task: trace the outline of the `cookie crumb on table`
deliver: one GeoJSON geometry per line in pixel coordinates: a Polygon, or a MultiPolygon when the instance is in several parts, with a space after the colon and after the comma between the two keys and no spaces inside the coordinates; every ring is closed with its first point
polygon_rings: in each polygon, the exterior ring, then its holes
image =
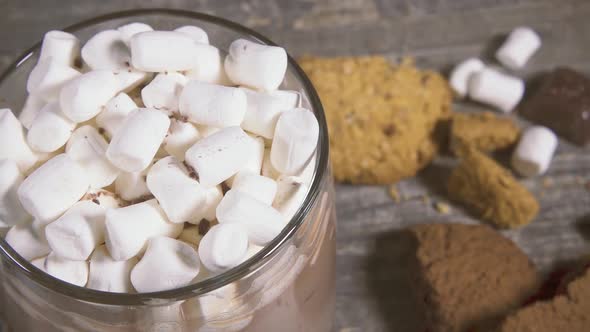
{"type": "Polygon", "coordinates": [[[498,116],[490,112],[468,113],[461,113],[455,112],[452,117],[450,136],[450,148],[456,155],[460,155],[462,149],[469,147],[488,152],[509,148],[517,142],[520,134],[520,130],[516,123],[510,118],[503,116],[498,116]]]}
{"type": "Polygon", "coordinates": [[[530,223],[539,211],[539,204],[534,196],[521,184],[514,178],[510,172],[482,153],[472,149],[466,149],[462,156],[460,163],[452,172],[447,185],[449,196],[453,199],[464,204],[470,208],[482,218],[501,228],[510,228],[522,226],[530,223]]]}
{"type": "Polygon", "coordinates": [[[336,181],[358,184],[390,184],[414,175],[433,160],[441,146],[440,127],[450,117],[452,93],[445,79],[437,72],[417,69],[411,59],[403,59],[399,65],[391,65],[386,58],[379,56],[366,56],[362,57],[336,57],[332,58],[312,57],[304,57],[299,60],[300,65],[309,76],[318,92],[325,110],[329,129],[331,158],[336,181]]]}
{"type": "Polygon", "coordinates": [[[393,184],[388,187],[388,192],[391,198],[397,203],[401,202],[400,201],[400,195],[397,189],[395,184],[393,184]]]}
{"type": "Polygon", "coordinates": [[[435,209],[441,214],[448,214],[451,212],[451,208],[450,205],[447,204],[442,202],[436,202],[435,205],[435,209]]]}

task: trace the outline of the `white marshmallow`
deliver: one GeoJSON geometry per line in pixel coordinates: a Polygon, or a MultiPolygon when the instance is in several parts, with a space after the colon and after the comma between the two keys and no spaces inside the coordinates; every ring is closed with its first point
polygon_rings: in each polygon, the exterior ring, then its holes
{"type": "Polygon", "coordinates": [[[129,259],[141,253],[145,248],[147,241],[151,238],[157,236],[165,236],[176,238],[181,232],[183,228],[183,224],[177,224],[168,222],[164,212],[160,207],[155,199],[121,208],[108,210],[106,214],[106,245],[113,259],[120,261],[129,259]]]}
{"type": "Polygon", "coordinates": [[[141,200],[152,196],[146,184],[147,174],[149,170],[155,161],[154,159],[147,168],[140,172],[121,172],[115,181],[115,192],[125,200],[130,201],[141,200]]]}
{"type": "Polygon", "coordinates": [[[190,79],[213,84],[226,85],[232,85],[225,72],[224,65],[224,60],[225,58],[217,48],[213,46],[204,44],[196,44],[198,56],[195,59],[195,66],[186,72],[186,76],[190,79]]]}
{"type": "Polygon", "coordinates": [[[203,44],[209,44],[209,39],[207,33],[201,28],[196,26],[186,25],[187,26],[182,26],[174,30],[175,31],[184,33],[191,37],[195,42],[203,44]]]}
{"type": "Polygon", "coordinates": [[[95,249],[90,258],[89,265],[89,271],[88,282],[86,286],[88,288],[102,291],[120,293],[133,293],[134,289],[131,283],[130,276],[131,271],[137,263],[138,259],[134,257],[125,261],[118,261],[113,259],[108,252],[106,246],[102,245],[95,249]]]}
{"type": "Polygon", "coordinates": [[[528,27],[516,27],[510,34],[506,40],[496,53],[496,57],[500,63],[509,68],[514,70],[522,68],[534,53],[538,50],[541,45],[541,40],[539,36],[535,31],[528,27]]]}
{"type": "Polygon", "coordinates": [[[315,174],[316,161],[317,154],[314,153],[307,164],[300,173],[296,174],[303,182],[303,183],[307,185],[307,187],[311,187],[313,179],[315,174]]]}
{"type": "Polygon", "coordinates": [[[151,72],[180,71],[188,70],[194,67],[196,59],[198,55],[197,46],[191,37],[182,32],[166,31],[150,31],[136,34],[131,38],[130,44],[133,66],[140,70],[151,72]]]}
{"type": "Polygon", "coordinates": [[[26,260],[30,260],[44,256],[50,253],[51,250],[46,240],[44,232],[36,232],[32,223],[22,223],[11,227],[6,235],[5,239],[8,244],[26,260]]]}
{"type": "Polygon", "coordinates": [[[168,131],[170,123],[168,116],[160,111],[149,109],[139,109],[130,113],[125,120],[121,127],[113,136],[106,153],[108,159],[116,166],[122,170],[129,172],[137,172],[141,171],[147,167],[156,154],[168,131]]]}
{"type": "Polygon", "coordinates": [[[106,151],[108,144],[104,138],[99,134],[98,130],[91,126],[86,125],[77,129],[72,133],[71,137],[66,146],[66,152],[72,159],[80,164],[85,170],[90,183],[90,188],[96,189],[105,187],[113,183],[120,172],[119,169],[112,165],[106,157],[106,151]]]}
{"type": "Polygon", "coordinates": [[[52,158],[36,170],[24,180],[18,190],[18,195],[22,205],[28,212],[36,218],[42,221],[53,220],[58,217],[73,205],[85,194],[89,187],[89,182],[84,170],[79,164],[74,161],[66,154],[61,154],[52,158]]]}
{"type": "Polygon", "coordinates": [[[206,197],[204,205],[200,211],[194,215],[195,216],[188,221],[191,223],[198,224],[203,218],[211,222],[216,219],[216,210],[217,206],[223,197],[223,192],[221,186],[213,186],[205,189],[205,197],[206,197]]]}
{"type": "Polygon", "coordinates": [[[29,129],[32,123],[35,118],[46,104],[45,100],[37,96],[33,95],[29,95],[26,100],[24,105],[18,117],[18,118],[21,123],[25,128],[29,129]]]}
{"type": "Polygon", "coordinates": [[[244,88],[240,88],[246,93],[247,99],[247,110],[242,125],[244,129],[255,134],[260,135],[268,139],[272,139],[274,135],[274,131],[279,117],[282,112],[297,107],[299,100],[299,93],[292,91],[282,91],[260,92],[244,88]]]}
{"type": "Polygon", "coordinates": [[[60,107],[58,102],[51,102],[44,107],[33,121],[27,134],[27,141],[30,147],[36,151],[41,152],[53,152],[63,147],[71,136],[72,132],[77,125],[64,115],[60,107]]]}
{"type": "Polygon", "coordinates": [[[276,170],[272,164],[270,154],[271,156],[271,150],[270,148],[266,148],[264,152],[263,160],[262,164],[261,173],[263,176],[271,178],[276,180],[282,174],[276,170]]]}
{"type": "Polygon", "coordinates": [[[39,60],[43,60],[51,57],[57,62],[63,65],[73,67],[76,59],[80,53],[80,43],[77,37],[69,33],[61,31],[54,30],[46,33],[44,36],[39,57],[39,60]]]}
{"type": "Polygon", "coordinates": [[[165,237],[155,237],[149,240],[147,250],[139,262],[133,269],[131,273],[131,281],[135,289],[140,293],[160,291],[186,286],[196,277],[199,272],[200,265],[198,253],[189,245],[181,241],[165,237]]]}
{"type": "Polygon", "coordinates": [[[236,190],[247,194],[268,205],[271,205],[277,192],[277,182],[270,178],[258,174],[243,172],[245,173],[239,173],[236,176],[232,186],[232,190],[236,190]]]}
{"type": "Polygon", "coordinates": [[[206,220],[202,220],[196,225],[187,225],[183,230],[178,239],[192,246],[196,250],[197,250],[201,240],[206,233],[208,232],[211,227],[217,224],[216,222],[212,223],[206,220]]]}
{"type": "Polygon", "coordinates": [[[183,89],[187,82],[187,78],[183,75],[175,72],[163,74],[158,74],[147,86],[142,89],[141,94],[144,105],[148,108],[152,108],[169,112],[173,112],[178,110],[178,99],[183,89]]]}
{"type": "Polygon", "coordinates": [[[120,31],[114,30],[105,30],[98,33],[88,40],[81,50],[81,56],[85,63],[93,70],[121,70],[129,68],[130,66],[131,55],[129,49],[123,40],[124,36],[120,31]]]}
{"type": "Polygon", "coordinates": [[[153,31],[152,27],[144,23],[137,22],[133,22],[119,27],[117,29],[121,34],[121,38],[124,43],[128,46],[132,37],[136,34],[142,32],[153,31]]]}
{"type": "Polygon", "coordinates": [[[265,143],[263,137],[256,137],[250,136],[254,143],[255,150],[238,172],[233,176],[226,181],[227,185],[231,188],[236,177],[242,174],[247,173],[260,174],[261,172],[264,155],[265,147],[265,143]]]}
{"type": "Polygon", "coordinates": [[[199,132],[193,124],[172,118],[169,132],[163,142],[163,147],[167,153],[173,156],[178,160],[183,161],[187,150],[199,140],[200,136],[199,132]]]}
{"type": "Polygon", "coordinates": [[[239,265],[243,260],[248,248],[248,235],[244,226],[237,223],[228,223],[213,226],[203,237],[200,242],[198,250],[199,256],[204,266],[210,271],[217,273],[225,271],[239,265]]]}
{"type": "Polygon", "coordinates": [[[45,272],[45,261],[47,256],[44,256],[37,258],[30,261],[32,265],[41,270],[45,272]]]}
{"type": "Polygon", "coordinates": [[[292,176],[283,176],[278,177],[277,184],[277,193],[273,202],[272,206],[276,209],[289,221],[290,221],[301,206],[305,199],[309,188],[300,177],[292,176]]]}
{"type": "Polygon", "coordinates": [[[97,246],[104,242],[104,238],[105,208],[90,201],[82,201],[77,203],[59,218],[48,225],[45,230],[47,240],[54,253],[59,256],[71,260],[87,260],[90,255],[97,246]]]}
{"type": "Polygon", "coordinates": [[[319,134],[319,126],[317,120],[312,112],[303,108],[296,108],[282,113],[277,123],[270,155],[272,164],[276,170],[284,174],[294,174],[302,170],[310,159],[317,145],[319,134]]]}
{"type": "Polygon", "coordinates": [[[264,45],[243,39],[238,39],[231,43],[229,49],[229,53],[225,60],[225,69],[227,74],[231,81],[239,85],[243,85],[255,88],[261,90],[276,90],[282,82],[286,72],[287,66],[287,54],[282,47],[264,45]]]}
{"type": "Polygon", "coordinates": [[[61,64],[54,60],[52,57],[39,61],[30,74],[27,81],[27,91],[30,94],[34,94],[46,101],[53,101],[59,98],[59,93],[63,85],[80,75],[78,71],[66,65],[61,64]]]}
{"type": "Polygon", "coordinates": [[[147,175],[147,187],[157,200],[171,222],[176,223],[183,223],[189,221],[199,222],[193,219],[204,206],[206,198],[205,190],[196,179],[191,178],[187,169],[183,164],[173,157],[169,156],[161,159],[153,165],[147,175]]]}
{"type": "Polygon", "coordinates": [[[524,82],[520,79],[500,72],[491,68],[486,68],[472,75],[469,81],[469,95],[472,99],[495,107],[506,113],[514,109],[521,99],[524,93],[524,82]]]}
{"type": "Polygon", "coordinates": [[[24,133],[24,129],[18,120],[11,111],[10,109],[0,109],[0,142],[6,142],[0,145],[0,159],[7,159],[14,160],[18,165],[21,172],[25,173],[38,161],[38,156],[32,151],[27,142],[24,133]],[[6,143],[10,141],[10,145],[6,143]]]}
{"type": "Polygon", "coordinates": [[[44,271],[56,278],[69,283],[82,287],[86,285],[88,278],[88,263],[85,261],[78,261],[70,260],[60,257],[53,252],[51,252],[45,260],[44,271]]]}
{"type": "Polygon", "coordinates": [[[107,134],[111,137],[118,131],[128,114],[138,108],[134,101],[125,93],[120,93],[113,98],[106,104],[105,109],[96,116],[96,122],[99,127],[105,130],[107,134]]]}
{"type": "Polygon", "coordinates": [[[533,126],[524,131],[517,146],[514,150],[511,161],[513,168],[519,173],[524,176],[530,177],[542,174],[546,172],[550,164],[558,144],[557,136],[548,128],[540,126],[533,126]]]}
{"type": "Polygon", "coordinates": [[[197,308],[199,317],[203,317],[203,321],[206,321],[205,325],[200,328],[198,332],[211,332],[215,331],[234,332],[243,331],[251,322],[253,318],[252,307],[244,302],[244,296],[235,283],[233,283],[214,290],[187,302],[183,309],[187,311],[197,308]]]}
{"type": "Polygon", "coordinates": [[[201,184],[206,187],[215,186],[226,180],[239,171],[244,164],[254,152],[255,147],[251,138],[239,127],[227,127],[208,137],[201,139],[190,148],[186,153],[185,160],[197,173],[201,184]]]}
{"type": "Polygon", "coordinates": [[[243,261],[241,262],[244,262],[249,259],[255,255],[264,248],[263,246],[259,246],[254,244],[249,244],[247,251],[243,258],[243,261]]]}
{"type": "Polygon", "coordinates": [[[480,59],[476,58],[468,58],[456,66],[453,70],[450,75],[449,83],[457,95],[462,98],[466,96],[468,89],[468,84],[469,80],[473,74],[478,72],[484,69],[485,65],[480,59]]]}
{"type": "Polygon", "coordinates": [[[263,246],[275,238],[282,230],[286,224],[287,220],[277,210],[245,193],[232,189],[226,193],[216,210],[216,214],[220,224],[235,223],[245,226],[250,241],[254,244],[263,246]]]}
{"type": "Polygon", "coordinates": [[[7,159],[0,159],[0,228],[10,227],[30,220],[30,217],[21,204],[18,198],[17,192],[18,188],[23,181],[23,177],[15,161],[7,159]]]}
{"type": "Polygon", "coordinates": [[[153,73],[144,72],[135,70],[122,70],[114,73],[119,82],[119,86],[118,90],[127,93],[129,93],[141,85],[149,81],[153,78],[153,73]]]}
{"type": "Polygon", "coordinates": [[[218,127],[222,127],[239,126],[243,120],[247,106],[246,94],[241,90],[236,88],[205,83],[197,81],[190,81],[181,93],[179,103],[180,113],[188,118],[188,120],[197,124],[218,127]]]}
{"type": "Polygon", "coordinates": [[[80,199],[83,201],[91,201],[97,204],[106,209],[119,208],[124,206],[124,202],[115,194],[109,191],[102,189],[91,189],[80,199]]]}
{"type": "Polygon", "coordinates": [[[200,125],[197,124],[195,125],[199,132],[199,133],[203,139],[204,138],[210,136],[220,130],[220,128],[210,126],[200,125]]]}
{"type": "Polygon", "coordinates": [[[111,72],[102,70],[96,70],[84,74],[69,82],[63,87],[60,93],[60,105],[64,114],[73,121],[77,123],[83,122],[91,119],[96,116],[109,101],[116,95],[119,90],[117,77],[111,72]]]}

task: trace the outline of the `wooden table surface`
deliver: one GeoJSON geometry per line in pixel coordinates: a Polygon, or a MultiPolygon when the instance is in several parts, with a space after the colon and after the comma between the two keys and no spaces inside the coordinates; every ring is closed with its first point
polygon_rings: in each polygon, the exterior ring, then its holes
{"type": "MultiPolygon", "coordinates": [[[[147,7],[168,7],[200,11],[228,18],[260,31],[287,48],[291,54],[342,55],[383,54],[395,59],[405,55],[415,56],[420,66],[448,70],[452,65],[469,56],[481,56],[488,61],[505,34],[518,25],[529,25],[539,32],[544,42],[542,48],[526,68],[517,74],[530,79],[538,73],[564,64],[590,74],[590,1],[508,0],[289,0],[254,0],[242,1],[220,0],[156,0],[150,1],[126,0],[77,1],[73,0],[0,0],[0,71],[4,68],[22,51],[40,38],[45,31],[59,28],[96,15],[124,9],[147,7]]],[[[398,183],[398,190],[405,199],[397,204],[389,197],[385,186],[337,186],[338,239],[336,331],[419,331],[412,307],[409,292],[403,281],[404,258],[409,254],[396,236],[395,230],[414,223],[451,221],[478,222],[456,205],[448,215],[440,214],[434,207],[435,202],[447,202],[444,193],[444,181],[452,160],[440,158],[418,176],[398,183]]],[[[532,225],[520,230],[504,232],[529,254],[542,271],[547,271],[555,264],[574,259],[584,252],[589,252],[590,226],[590,149],[577,148],[562,142],[547,176],[523,181],[540,200],[542,206],[540,214],[532,225]]],[[[485,108],[467,104],[456,106],[456,110],[485,108]]]]}

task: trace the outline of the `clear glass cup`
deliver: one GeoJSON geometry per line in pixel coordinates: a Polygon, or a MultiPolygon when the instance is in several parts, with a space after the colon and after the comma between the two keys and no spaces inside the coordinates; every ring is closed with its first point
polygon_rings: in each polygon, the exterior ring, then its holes
{"type": "MultiPolygon", "coordinates": [[[[0,297],[0,309],[4,326],[2,331],[276,331],[329,331],[332,325],[334,305],[335,253],[335,219],[333,185],[329,167],[327,127],[321,103],[309,80],[293,59],[289,57],[289,66],[282,88],[301,92],[303,106],[312,110],[319,120],[320,135],[316,153],[313,181],[304,203],[281,234],[261,251],[237,267],[219,275],[182,288],[160,292],[137,294],[120,294],[97,291],[75,286],[54,278],[42,272],[17,254],[4,240],[0,239],[0,297]]],[[[212,44],[225,51],[234,39],[244,38],[267,44],[273,44],[270,40],[253,31],[232,22],[199,13],[159,9],[129,11],[99,17],[65,28],[84,41],[97,32],[135,21],[148,23],[157,29],[171,29],[184,25],[198,25],[207,31],[212,44]]],[[[0,107],[9,107],[18,113],[26,97],[25,87],[28,74],[36,62],[40,44],[36,43],[0,77],[0,107]]]]}

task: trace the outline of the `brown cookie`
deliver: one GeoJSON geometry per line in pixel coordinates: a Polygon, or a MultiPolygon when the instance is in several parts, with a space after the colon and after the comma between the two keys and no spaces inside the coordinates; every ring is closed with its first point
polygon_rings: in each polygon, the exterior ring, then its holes
{"type": "Polygon", "coordinates": [[[506,318],[498,330],[500,332],[511,332],[515,331],[524,332],[553,332],[557,331],[578,332],[585,332],[590,331],[590,269],[586,269],[582,275],[568,284],[565,294],[557,296],[549,301],[537,302],[517,311],[506,318]]]}
{"type": "Polygon", "coordinates": [[[439,148],[440,140],[436,136],[435,129],[440,122],[450,116],[451,91],[445,79],[436,72],[419,70],[407,59],[397,66],[392,66],[385,58],[376,56],[346,57],[329,58],[307,57],[300,59],[299,63],[311,79],[319,94],[327,116],[330,138],[331,160],[336,180],[343,182],[373,184],[392,183],[406,177],[413,176],[433,159],[439,148]]]}
{"type": "Polygon", "coordinates": [[[501,228],[510,228],[522,226],[530,223],[539,211],[539,205],[535,197],[521,184],[515,179],[509,171],[482,153],[474,149],[467,149],[462,152],[460,164],[452,172],[447,185],[449,196],[453,199],[464,204],[472,210],[482,218],[501,228]]]}
{"type": "Polygon", "coordinates": [[[417,240],[417,267],[411,272],[415,275],[418,298],[422,301],[427,318],[428,332],[459,332],[477,328],[485,328],[493,325],[509,311],[519,307],[536,288],[539,282],[535,267],[524,253],[511,241],[489,227],[484,225],[444,224],[425,224],[410,228],[417,240]]]}
{"type": "Polygon", "coordinates": [[[450,136],[450,148],[455,154],[460,155],[460,150],[466,147],[474,148],[478,150],[487,152],[505,149],[516,143],[520,134],[520,130],[516,123],[510,118],[498,116],[491,112],[471,113],[461,113],[455,112],[452,117],[450,136]]]}

